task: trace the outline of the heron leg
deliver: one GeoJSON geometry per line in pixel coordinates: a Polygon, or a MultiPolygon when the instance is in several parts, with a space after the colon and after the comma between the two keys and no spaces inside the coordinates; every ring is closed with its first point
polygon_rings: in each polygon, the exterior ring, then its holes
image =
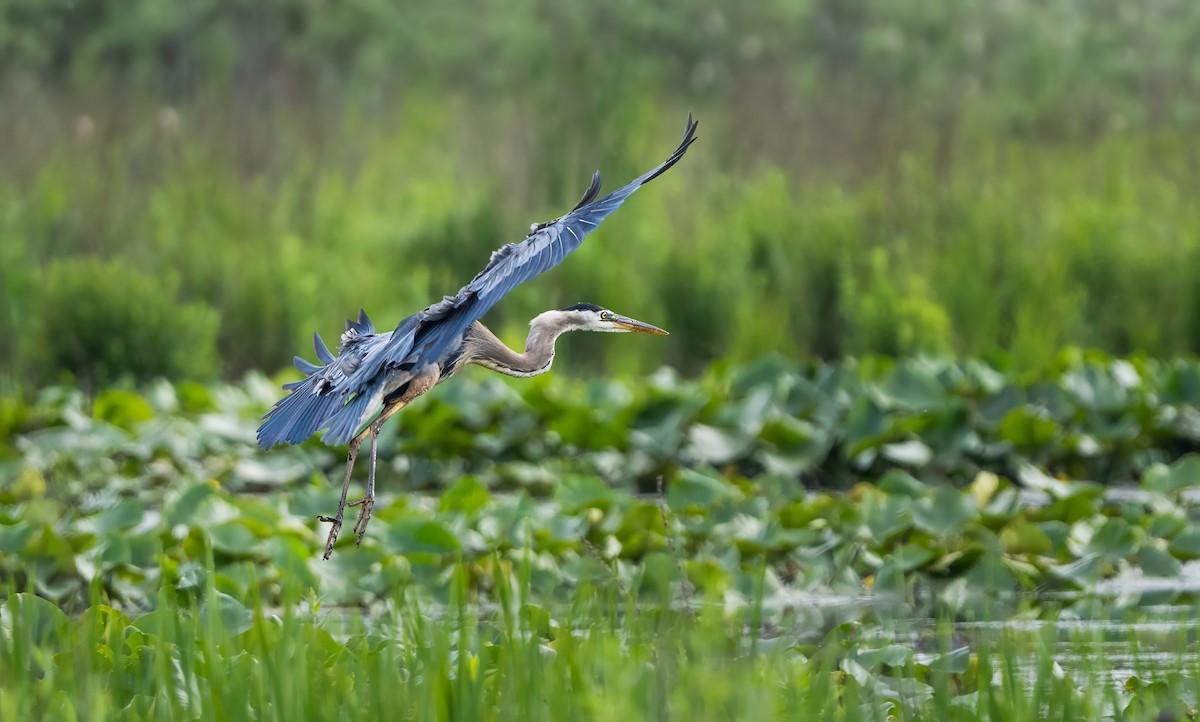
{"type": "Polygon", "coordinates": [[[354,529],[357,534],[356,544],[360,545],[366,531],[374,504],[375,476],[377,461],[377,439],[381,425],[385,419],[381,418],[370,425],[370,451],[367,486],[365,496],[361,499],[353,501],[348,505],[361,507],[354,529]]]}
{"type": "Polygon", "coordinates": [[[352,470],[355,462],[362,436],[350,440],[348,456],[343,485],[336,517],[331,517],[323,515],[318,516],[318,520],[332,524],[327,540],[323,559],[328,560],[331,555],[342,524],[344,510],[347,505],[347,496],[350,483],[352,470]]]}

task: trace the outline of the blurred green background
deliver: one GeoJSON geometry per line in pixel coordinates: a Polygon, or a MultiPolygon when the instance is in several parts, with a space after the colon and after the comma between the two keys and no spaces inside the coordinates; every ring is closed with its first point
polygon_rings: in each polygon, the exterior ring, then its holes
{"type": "Polygon", "coordinates": [[[361,305],[384,328],[458,287],[481,267],[492,249],[570,207],[598,167],[611,188],[661,160],[674,145],[689,109],[701,120],[700,141],[680,166],[626,205],[560,268],[520,288],[484,319],[516,345],[532,315],[581,300],[601,304],[670,329],[673,336],[655,344],[572,337],[561,372],[643,372],[665,363],[692,374],[716,359],[746,360],[767,352],[827,358],[867,354],[982,355],[1014,369],[1043,368],[1063,346],[1079,345],[1117,354],[1176,355],[1200,351],[1200,4],[1186,0],[1133,3],[1108,0],[780,0],[753,3],[521,0],[439,3],[386,0],[123,0],[2,0],[0,15],[0,376],[17,389],[66,380],[92,387],[130,378],[206,379],[285,367],[317,328],[329,339],[361,305]]]}

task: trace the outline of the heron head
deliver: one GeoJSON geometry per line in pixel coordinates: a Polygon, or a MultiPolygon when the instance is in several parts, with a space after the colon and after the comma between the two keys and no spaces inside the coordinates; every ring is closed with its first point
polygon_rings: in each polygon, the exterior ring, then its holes
{"type": "Polygon", "coordinates": [[[632,332],[659,335],[668,335],[668,332],[650,324],[618,314],[602,307],[587,303],[581,303],[563,309],[559,312],[568,318],[572,329],[600,332],[628,333],[632,332]]]}

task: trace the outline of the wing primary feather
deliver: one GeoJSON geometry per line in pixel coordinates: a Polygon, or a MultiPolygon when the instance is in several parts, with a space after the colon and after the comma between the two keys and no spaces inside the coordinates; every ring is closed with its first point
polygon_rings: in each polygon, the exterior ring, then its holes
{"type": "Polygon", "coordinates": [[[300,390],[316,383],[316,379],[310,377],[302,382],[297,382],[292,393],[279,401],[268,413],[258,431],[258,439],[261,448],[267,449],[279,442],[284,442],[294,444],[302,442],[314,433],[331,411],[332,404],[336,402],[336,397],[323,397],[300,390]]]}
{"type": "Polygon", "coordinates": [[[335,358],[326,346],[318,332],[314,332],[314,349],[317,356],[320,361],[327,365],[334,362],[335,358]]]}
{"type": "Polygon", "coordinates": [[[594,200],[597,196],[601,188],[602,180],[600,171],[596,170],[593,175],[591,182],[581,199],[572,210],[573,213],[594,200]]]}
{"type": "Polygon", "coordinates": [[[670,168],[680,160],[690,145],[697,139],[695,133],[698,126],[698,122],[694,120],[690,111],[685,129],[685,134],[680,144],[675,151],[665,162],[655,169],[638,180],[638,185],[643,185],[654,179],[670,168]]]}
{"type": "Polygon", "coordinates": [[[323,367],[313,364],[299,356],[295,356],[293,360],[293,364],[298,371],[307,375],[310,375],[322,369],[323,367]]]}

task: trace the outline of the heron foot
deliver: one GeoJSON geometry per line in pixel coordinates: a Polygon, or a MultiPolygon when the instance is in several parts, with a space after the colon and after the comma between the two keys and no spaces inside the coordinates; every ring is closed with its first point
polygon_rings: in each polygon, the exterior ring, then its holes
{"type": "Polygon", "coordinates": [[[362,498],[348,503],[348,506],[361,506],[358,518],[354,527],[354,532],[357,534],[356,545],[360,546],[365,534],[371,515],[374,503],[374,497],[372,493],[362,498]]]}
{"type": "Polygon", "coordinates": [[[342,524],[342,514],[340,511],[336,518],[323,515],[318,515],[317,520],[323,522],[327,522],[332,524],[327,540],[323,557],[324,560],[329,560],[340,531],[342,524]]]}

